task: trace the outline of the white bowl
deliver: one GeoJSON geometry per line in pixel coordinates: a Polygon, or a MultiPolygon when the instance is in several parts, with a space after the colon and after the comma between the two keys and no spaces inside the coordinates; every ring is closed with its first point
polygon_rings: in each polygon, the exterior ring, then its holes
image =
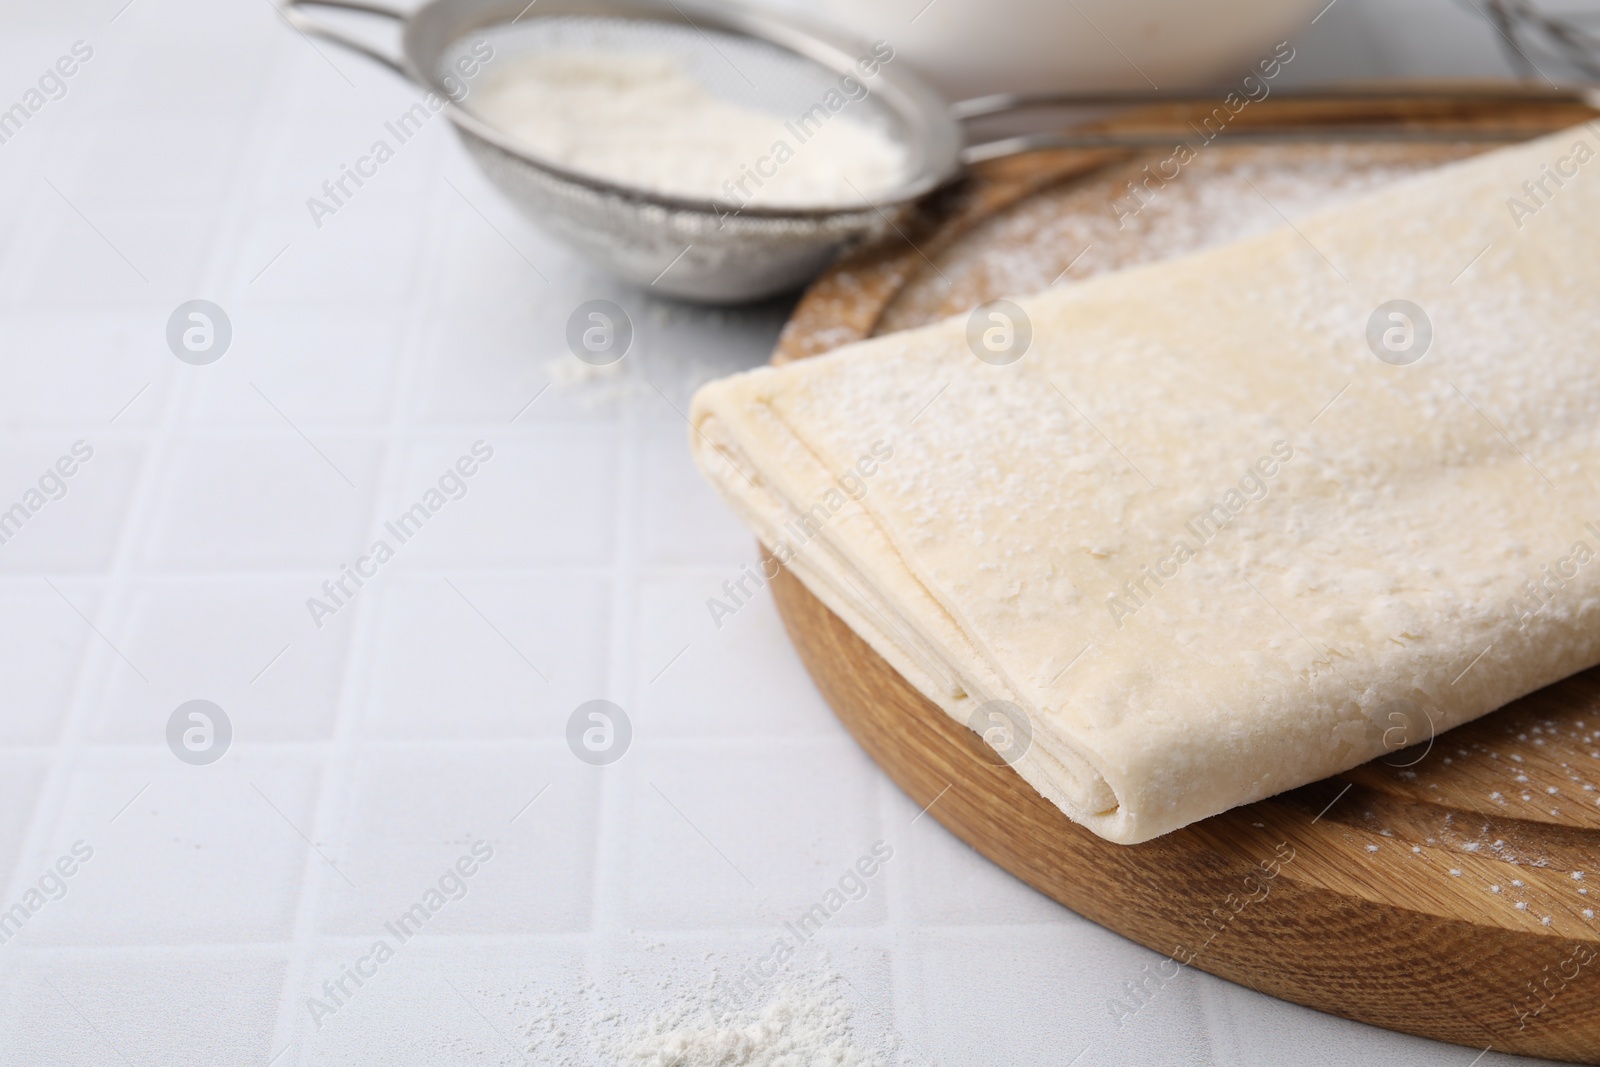
{"type": "Polygon", "coordinates": [[[862,41],[887,40],[901,60],[953,100],[990,93],[1193,87],[1225,84],[1249,74],[1257,61],[1272,56],[1274,46],[1305,26],[1328,0],[930,0],[818,0],[817,18],[862,41]]]}

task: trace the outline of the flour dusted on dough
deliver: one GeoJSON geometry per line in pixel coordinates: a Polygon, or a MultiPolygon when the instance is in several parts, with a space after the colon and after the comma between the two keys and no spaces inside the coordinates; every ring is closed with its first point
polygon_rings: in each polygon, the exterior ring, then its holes
{"type": "Polygon", "coordinates": [[[1132,844],[1383,754],[1394,705],[1419,708],[1440,732],[1600,661],[1600,562],[1600,529],[1600,319],[1591,310],[1600,279],[1600,174],[1578,173],[1528,219],[1507,214],[1507,198],[1598,131],[1583,126],[1417,176],[1255,238],[1017,300],[1032,322],[1032,345],[1016,363],[994,367],[974,357],[965,316],[707,385],[692,404],[692,446],[705,473],[768,546],[824,500],[825,522],[787,564],[809,588],[944,712],[969,725],[988,701],[1010,701],[1031,721],[1031,744],[1012,764],[1042,795],[1104,838],[1132,844]],[[1393,367],[1369,347],[1369,323],[1395,299],[1419,305],[1432,324],[1433,344],[1421,362],[1393,367]],[[863,495],[827,498],[840,474],[880,439],[894,449],[863,495]],[[1560,582],[1535,600],[1527,590],[1553,570],[1560,582]]]}
{"type": "Polygon", "coordinates": [[[471,105],[479,115],[544,158],[619,184],[664,194],[744,205],[801,207],[860,204],[895,187],[908,166],[904,148],[885,135],[842,114],[831,118],[802,141],[786,128],[784,118],[712,96],[668,56],[636,53],[557,52],[531,55],[495,72],[471,105]],[[757,164],[774,174],[747,178],[757,164]],[[787,149],[774,155],[775,143],[782,141],[787,149]]]}
{"type": "Polygon", "coordinates": [[[1146,156],[1110,169],[1107,177],[1045,189],[968,230],[933,257],[940,269],[914,277],[886,308],[876,333],[913,328],[967,309],[995,292],[1030,293],[1129,267],[1157,262],[1266,232],[1347,199],[1485,150],[1480,144],[1297,144],[1216,147],[1196,156],[1179,179],[1162,187],[1137,216],[1119,218],[1107,208],[1108,195],[1143,176],[1146,156]]]}

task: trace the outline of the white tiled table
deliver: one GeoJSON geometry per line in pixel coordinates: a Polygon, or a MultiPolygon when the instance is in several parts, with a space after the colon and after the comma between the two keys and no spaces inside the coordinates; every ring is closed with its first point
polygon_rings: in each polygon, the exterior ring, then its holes
{"type": "MultiPolygon", "coordinates": [[[[0,908],[16,904],[79,839],[94,853],[0,950],[0,1064],[398,1064],[592,1062],[591,1022],[630,1026],[767,951],[782,920],[803,910],[880,838],[895,858],[796,962],[796,974],[837,970],[864,1048],[893,1033],[908,1064],[1099,1063],[1471,1063],[1474,1052],[1368,1029],[1189,973],[1120,1030],[1105,1003],[1156,957],[1054,905],[980,859],[902,796],[843,733],[808,680],[765,597],[714,628],[703,601],[752,558],[752,543],[691,469],[681,412],[697,382],[763,361],[788,306],[715,313],[673,306],[611,283],[544,238],[489,189],[438,118],[318,230],[304,202],[416,98],[387,72],[298,38],[263,0],[7,0],[0,39],[0,108],[80,39],[95,55],[0,153],[0,509],[81,439],[95,455],[0,551],[0,908]],[[494,458],[334,616],[315,627],[304,603],[479,439],[494,458]],[[495,851],[453,900],[320,1027],[305,1005],[481,838],[495,851]],[[639,332],[622,377],[549,387],[570,310],[596,296],[627,306],[639,332]],[[635,740],[622,761],[597,769],[575,759],[564,738],[569,712],[599,696],[628,710],[635,740]],[[163,341],[168,313],[196,296],[220,303],[234,326],[231,349],[209,367],[180,363],[163,341]],[[232,747],[209,767],[182,763],[163,740],[169,714],[195,697],[217,702],[233,725],[232,747]]],[[[1418,4],[1387,21],[1376,1],[1344,0],[1299,42],[1301,78],[1493,69],[1493,42],[1448,3],[1418,4]]]]}

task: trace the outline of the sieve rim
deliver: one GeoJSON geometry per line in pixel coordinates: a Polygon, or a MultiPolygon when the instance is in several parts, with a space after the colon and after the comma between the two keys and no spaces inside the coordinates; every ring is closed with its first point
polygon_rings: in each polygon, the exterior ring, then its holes
{"type": "Polygon", "coordinates": [[[859,44],[815,28],[789,16],[734,3],[712,5],[701,0],[537,0],[433,0],[403,19],[404,74],[446,101],[446,113],[455,125],[528,165],[566,181],[610,195],[675,211],[769,219],[814,219],[868,213],[914,201],[955,178],[961,171],[962,132],[941,96],[909,70],[879,68],[871,90],[907,128],[908,142],[922,157],[908,175],[885,194],[860,204],[743,206],[733,201],[661,193],[603,178],[548,159],[462,106],[444,83],[437,66],[447,49],[475,32],[528,19],[564,17],[609,18],[671,23],[702,31],[708,29],[757,40],[810,61],[835,74],[853,74],[857,58],[870,53],[859,44]]]}

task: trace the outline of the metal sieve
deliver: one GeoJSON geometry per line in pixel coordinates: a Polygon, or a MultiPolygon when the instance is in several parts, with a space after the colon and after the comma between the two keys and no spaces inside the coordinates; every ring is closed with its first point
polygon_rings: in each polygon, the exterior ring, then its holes
{"type": "MultiPolygon", "coordinates": [[[[779,116],[798,116],[818,104],[870,49],[836,39],[782,15],[709,0],[432,0],[409,15],[370,0],[282,0],[290,25],[365,54],[439,96],[464,145],[493,183],[536,223],[620,278],[673,296],[709,303],[739,303],[792,289],[819,273],[844,245],[894,230],[920,197],[957,177],[966,164],[1042,148],[1171,147],[1175,134],[1167,130],[1049,129],[964,146],[963,124],[1041,108],[1097,109],[1130,105],[1217,101],[1229,89],[989,96],[950,105],[902,64],[888,62],[864,82],[871,93],[850,103],[850,120],[877,130],[903,148],[908,163],[898,186],[844,206],[783,207],[668,196],[587,174],[540,155],[474,113],[469,71],[479,69],[484,51],[493,50],[488,65],[511,64],[538,52],[591,51],[668,55],[712,95],[779,116]],[[393,57],[336,26],[308,17],[306,7],[332,8],[379,16],[401,23],[401,56],[393,57]]],[[[1392,85],[1273,93],[1279,99],[1342,101],[1403,98],[1551,104],[1594,103],[1594,86],[1540,87],[1510,84],[1436,87],[1392,85]]],[[[1242,128],[1228,133],[1230,143],[1346,140],[1519,140],[1541,131],[1529,127],[1432,129],[1407,123],[1242,128]]]]}
{"type": "Polygon", "coordinates": [[[705,302],[730,303],[752,300],[793,288],[820,271],[844,244],[885,230],[917,198],[952,178],[960,169],[961,131],[938,94],[892,62],[865,80],[872,92],[849,105],[850,120],[875,128],[903,147],[909,164],[897,187],[883,195],[842,207],[784,208],[682,198],[626,187],[541,157],[476,115],[456,64],[485,42],[494,50],[490,67],[542,51],[601,50],[669,55],[714,95],[779,115],[798,115],[820,100],[869,50],[848,46],[774,14],[688,0],[435,0],[408,15],[365,0],[287,0],[283,11],[292,25],[368,55],[449,101],[445,109],[469,152],[496,186],[534,221],[617,276],[674,296],[705,302]],[[309,6],[345,9],[402,21],[402,58],[392,57],[299,9],[309,6]]]}

